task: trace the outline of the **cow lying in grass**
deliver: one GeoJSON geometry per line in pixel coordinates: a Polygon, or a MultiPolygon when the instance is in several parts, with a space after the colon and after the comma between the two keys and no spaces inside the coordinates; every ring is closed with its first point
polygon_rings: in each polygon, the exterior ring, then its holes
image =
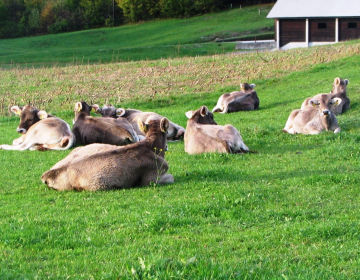
{"type": "Polygon", "coordinates": [[[283,131],[292,134],[300,133],[303,134],[318,134],[323,131],[332,131],[335,133],[340,133],[340,128],[338,124],[336,116],[329,110],[333,106],[338,106],[343,101],[339,98],[332,98],[330,94],[321,94],[315,99],[311,99],[307,102],[309,103],[305,110],[296,110],[292,111],[287,121],[283,131]]]}
{"type": "Polygon", "coordinates": [[[75,141],[75,137],[67,123],[59,118],[48,115],[46,111],[43,111],[29,105],[23,107],[15,106],[11,106],[11,111],[20,116],[20,123],[17,129],[18,132],[23,134],[21,137],[14,140],[12,145],[0,145],[0,149],[9,150],[66,150],[73,146],[75,141]]]}
{"type": "Polygon", "coordinates": [[[72,130],[76,138],[76,145],[85,145],[95,143],[102,143],[116,145],[125,145],[139,141],[139,138],[132,126],[125,118],[120,118],[116,119],[112,118],[95,118],[90,116],[90,112],[96,109],[84,102],[77,102],[75,105],[75,116],[73,128],[72,130]]]}
{"type": "Polygon", "coordinates": [[[51,188],[58,190],[86,190],[91,191],[117,189],[128,188],[138,186],[147,186],[152,182],[161,184],[164,183],[173,183],[175,178],[170,174],[166,174],[168,168],[168,164],[164,158],[166,145],[166,133],[169,126],[169,122],[165,117],[159,120],[150,118],[144,123],[139,124],[145,134],[145,139],[139,142],[120,147],[103,144],[94,144],[76,149],[51,169],[43,174],[41,180],[51,188]]]}
{"type": "MultiPolygon", "coordinates": [[[[160,119],[164,117],[154,112],[143,112],[139,110],[131,109],[116,108],[110,105],[105,105],[101,108],[97,105],[97,112],[104,117],[110,117],[115,118],[122,117],[127,119],[134,129],[138,135],[144,135],[140,128],[138,126],[139,121],[145,121],[149,116],[153,116],[155,118],[160,119]]],[[[183,139],[185,131],[184,128],[170,121],[169,122],[169,128],[167,134],[167,141],[175,141],[183,139]]]]}
{"type": "Polygon", "coordinates": [[[202,106],[201,108],[195,111],[189,111],[185,114],[188,118],[186,130],[184,139],[185,143],[185,152],[192,154],[196,154],[208,152],[231,153],[239,153],[248,152],[249,148],[245,145],[239,132],[236,128],[229,124],[224,126],[219,125],[213,120],[213,115],[206,106],[202,106]]]}
{"type": "Polygon", "coordinates": [[[241,91],[235,91],[230,93],[226,93],[220,96],[218,100],[217,104],[211,112],[229,113],[241,111],[251,111],[259,109],[259,99],[257,94],[255,90],[255,84],[243,83],[245,84],[241,84],[241,91]]]}
{"type": "MultiPolygon", "coordinates": [[[[334,79],[333,88],[330,93],[331,98],[339,98],[342,100],[341,101],[338,105],[330,107],[330,111],[336,115],[342,114],[343,113],[350,108],[350,100],[347,95],[347,86],[350,80],[346,79],[341,79],[337,77],[337,78],[334,79]]],[[[309,100],[313,99],[317,99],[323,94],[318,94],[313,97],[309,97],[303,102],[301,106],[301,110],[305,110],[310,107],[312,106],[310,105],[309,104],[309,100]]]]}

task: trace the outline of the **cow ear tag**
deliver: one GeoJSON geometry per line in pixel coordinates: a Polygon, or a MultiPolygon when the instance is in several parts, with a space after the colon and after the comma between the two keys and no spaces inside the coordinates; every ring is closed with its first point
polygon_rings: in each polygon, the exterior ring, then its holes
{"type": "Polygon", "coordinates": [[[75,110],[79,112],[81,111],[82,107],[81,102],[77,102],[75,105],[75,110]]]}
{"type": "Polygon", "coordinates": [[[92,106],[91,112],[96,113],[96,109],[93,107],[92,106]]]}
{"type": "Polygon", "coordinates": [[[142,132],[143,131],[145,133],[146,133],[148,128],[146,124],[140,120],[138,122],[138,126],[142,132]]]}

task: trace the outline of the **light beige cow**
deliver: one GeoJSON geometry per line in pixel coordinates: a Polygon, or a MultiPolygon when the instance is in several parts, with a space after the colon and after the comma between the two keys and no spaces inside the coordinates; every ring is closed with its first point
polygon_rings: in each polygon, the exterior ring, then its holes
{"type": "Polygon", "coordinates": [[[330,110],[330,106],[338,106],[341,102],[341,98],[331,98],[331,94],[322,94],[315,99],[311,99],[308,101],[309,103],[305,110],[296,110],[292,111],[287,121],[283,131],[291,134],[295,134],[299,133],[304,134],[318,134],[323,131],[332,131],[339,134],[340,130],[336,116],[330,110]]]}
{"type": "Polygon", "coordinates": [[[139,124],[141,126],[146,138],[143,140],[126,146],[116,147],[105,144],[89,145],[92,147],[83,147],[69,154],[69,156],[57,164],[51,169],[43,174],[41,178],[44,183],[56,190],[86,190],[91,191],[117,189],[128,188],[136,186],[145,186],[153,182],[161,184],[164,183],[173,183],[175,178],[170,174],[166,174],[169,167],[168,164],[164,158],[166,145],[166,133],[169,126],[169,121],[165,118],[155,120],[150,118],[145,123],[139,124]],[[91,153],[90,157],[82,153],[91,153]]]}
{"type": "MultiPolygon", "coordinates": [[[[341,79],[337,77],[337,78],[334,79],[333,88],[329,94],[333,98],[340,98],[342,102],[335,106],[333,104],[330,108],[330,111],[336,115],[342,114],[343,113],[350,108],[350,100],[347,95],[347,86],[350,80],[346,79],[341,79]]],[[[310,97],[305,100],[304,101],[301,106],[301,110],[305,110],[309,107],[311,107],[311,105],[309,105],[309,100],[314,99],[318,99],[323,93],[322,94],[318,94],[313,97],[310,97]]]]}
{"type": "Polygon", "coordinates": [[[219,125],[214,121],[212,112],[210,112],[206,106],[202,106],[197,111],[189,111],[185,114],[188,118],[184,140],[185,146],[185,152],[192,154],[196,154],[208,152],[231,153],[239,153],[248,152],[249,148],[245,144],[238,130],[233,126],[228,124],[224,126],[219,125]]]}
{"type": "Polygon", "coordinates": [[[243,83],[245,84],[241,84],[241,91],[235,91],[230,93],[226,93],[220,96],[218,100],[217,105],[213,108],[212,112],[229,113],[241,111],[249,111],[258,110],[260,101],[258,97],[257,93],[254,89],[256,84],[243,83]]]}
{"type": "Polygon", "coordinates": [[[12,145],[8,145],[6,144],[0,145],[0,149],[7,150],[65,150],[71,148],[75,142],[75,137],[67,123],[59,118],[48,115],[47,112],[28,105],[23,107],[15,106],[11,106],[11,111],[20,116],[20,123],[17,129],[18,132],[23,134],[21,137],[14,140],[12,145]]]}

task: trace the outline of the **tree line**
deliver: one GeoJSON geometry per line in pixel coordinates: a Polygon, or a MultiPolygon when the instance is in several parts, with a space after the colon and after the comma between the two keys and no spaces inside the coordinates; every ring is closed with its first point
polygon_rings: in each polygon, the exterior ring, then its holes
{"type": "Polygon", "coordinates": [[[276,0],[185,0],[0,0],[0,38],[15,38],[19,37],[61,33],[103,27],[110,27],[150,20],[160,18],[164,19],[169,18],[182,18],[216,12],[233,7],[233,5],[250,5],[276,2],[276,0]]]}

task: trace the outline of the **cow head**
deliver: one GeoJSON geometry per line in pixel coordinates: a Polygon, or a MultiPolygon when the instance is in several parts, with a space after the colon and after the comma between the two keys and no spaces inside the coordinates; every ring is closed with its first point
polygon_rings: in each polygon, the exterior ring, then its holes
{"type": "Polygon", "coordinates": [[[334,79],[333,88],[330,93],[337,93],[346,92],[346,88],[349,82],[349,80],[347,79],[341,79],[338,77],[334,79]]]}
{"type": "Polygon", "coordinates": [[[213,117],[213,113],[209,111],[207,107],[205,106],[201,106],[200,109],[199,109],[195,111],[189,111],[185,113],[188,119],[194,121],[195,123],[204,124],[217,125],[213,117]]]}
{"type": "Polygon", "coordinates": [[[75,117],[74,121],[75,123],[77,119],[81,113],[85,113],[83,114],[90,116],[90,112],[95,112],[97,107],[95,103],[95,107],[87,104],[88,103],[81,101],[83,102],[79,102],[75,103],[75,105],[74,109],[75,117]]]}
{"type": "Polygon", "coordinates": [[[327,94],[322,94],[319,99],[310,99],[309,101],[309,105],[311,105],[311,106],[319,109],[320,114],[326,118],[330,116],[331,114],[330,107],[333,106],[338,106],[343,101],[339,98],[331,98],[331,96],[327,94]]]}
{"type": "MultiPolygon", "coordinates": [[[[125,114],[125,109],[122,108],[116,109],[116,107],[112,105],[104,105],[102,108],[98,107],[96,109],[96,113],[98,113],[102,115],[102,117],[109,117],[116,118],[121,116],[125,114]]],[[[94,108],[94,105],[93,106],[94,108]]]]}
{"type": "Polygon", "coordinates": [[[242,83],[240,84],[241,90],[242,91],[246,93],[250,92],[254,89],[256,85],[254,84],[244,83],[242,83]]]}
{"type": "Polygon", "coordinates": [[[17,129],[17,132],[24,134],[25,134],[32,125],[43,119],[48,117],[48,115],[45,111],[41,111],[36,108],[29,105],[27,105],[23,107],[16,106],[12,106],[10,110],[15,114],[19,116],[20,116],[20,123],[17,129]]]}
{"type": "Polygon", "coordinates": [[[167,148],[167,132],[169,128],[169,120],[164,117],[160,119],[156,118],[152,118],[151,116],[144,122],[139,119],[138,125],[140,129],[144,132],[146,139],[150,144],[156,154],[162,157],[165,157],[165,152],[167,148]]]}

